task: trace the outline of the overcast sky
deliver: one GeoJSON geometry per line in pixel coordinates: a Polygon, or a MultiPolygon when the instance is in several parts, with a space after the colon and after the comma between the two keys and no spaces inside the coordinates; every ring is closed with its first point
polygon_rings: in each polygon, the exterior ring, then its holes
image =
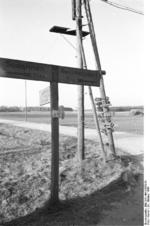
{"type": "MultiPolygon", "coordinates": [[[[76,50],[67,43],[61,35],[48,32],[52,26],[57,25],[66,27],[75,28],[75,23],[71,18],[71,0],[0,0],[0,57],[24,60],[45,63],[61,65],[66,66],[77,67],[77,63],[76,50]]],[[[106,92],[110,98],[112,105],[143,105],[143,97],[142,93],[143,87],[143,83],[142,79],[143,73],[142,66],[143,52],[143,16],[118,9],[108,5],[100,0],[92,0],[91,5],[101,63],[102,67],[107,73],[104,79],[105,80],[106,92]]],[[[15,105],[24,106],[24,81],[12,79],[0,78],[0,105],[15,105]]],[[[77,87],[74,85],[59,84],[59,90],[60,104],[75,108],[77,105],[77,87]]],[[[39,105],[39,90],[48,86],[48,83],[27,81],[28,99],[28,105],[39,105]]],[[[84,41],[88,67],[90,69],[96,69],[89,36],[84,41]]],[[[121,3],[139,10],[143,10],[143,0],[111,0],[114,2],[121,3]]],[[[85,87],[85,97],[86,109],[91,107],[87,89],[85,87]]],[[[76,47],[76,38],[67,36],[67,39],[76,47]]],[[[93,88],[95,96],[99,96],[99,88],[93,88]]],[[[87,30],[86,25],[83,29],[87,30]]],[[[85,25],[87,21],[83,21],[85,25]]]]}

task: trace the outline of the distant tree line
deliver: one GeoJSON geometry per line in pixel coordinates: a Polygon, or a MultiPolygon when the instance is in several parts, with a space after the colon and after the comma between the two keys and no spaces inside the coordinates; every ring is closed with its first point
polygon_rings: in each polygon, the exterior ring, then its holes
{"type": "Polygon", "coordinates": [[[16,106],[10,106],[12,107],[4,106],[0,106],[0,112],[21,112],[22,111],[20,107],[16,106]]]}
{"type": "Polygon", "coordinates": [[[116,112],[121,112],[134,110],[138,110],[141,109],[139,110],[144,111],[144,107],[142,106],[120,106],[114,107],[116,106],[112,106],[111,105],[110,110],[116,112]]]}
{"type": "MultiPolygon", "coordinates": [[[[144,111],[144,107],[142,106],[120,106],[114,107],[116,106],[111,106],[110,109],[112,112],[121,112],[135,110],[137,109],[138,110],[144,111]]],[[[0,106],[0,112],[23,112],[25,111],[25,107],[11,106],[0,106]]],[[[44,112],[46,111],[50,111],[50,107],[46,107],[32,106],[28,106],[27,109],[28,112],[35,111],[40,111],[44,112]]],[[[65,107],[62,105],[58,107],[61,107],[59,108],[64,107],[64,111],[73,111],[73,108],[69,107],[65,107]]]]}
{"type": "MultiPolygon", "coordinates": [[[[0,106],[0,112],[23,112],[25,111],[25,107],[11,106],[0,106]]],[[[29,106],[28,108],[27,106],[27,110],[28,112],[35,111],[42,111],[42,112],[46,111],[50,111],[50,107],[45,107],[33,106],[29,106]]],[[[73,108],[67,107],[65,107],[61,105],[60,107],[64,107],[64,111],[73,111],[73,108]]]]}
{"type": "MultiPolygon", "coordinates": [[[[34,106],[30,106],[28,107],[27,108],[28,113],[29,112],[34,111],[50,111],[50,107],[44,107],[34,106]]],[[[24,107],[23,106],[22,111],[25,111],[27,109],[24,107]]]]}

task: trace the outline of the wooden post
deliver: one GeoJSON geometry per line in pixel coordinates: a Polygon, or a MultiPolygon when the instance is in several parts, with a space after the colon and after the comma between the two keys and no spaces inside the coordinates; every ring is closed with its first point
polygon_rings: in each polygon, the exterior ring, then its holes
{"type": "Polygon", "coordinates": [[[25,121],[27,121],[27,81],[25,79],[25,121]]]}
{"type": "Polygon", "coordinates": [[[104,145],[100,129],[100,124],[99,126],[98,118],[96,110],[96,107],[94,101],[92,90],[93,89],[89,86],[88,88],[91,101],[93,113],[94,114],[94,118],[97,131],[99,137],[99,141],[101,146],[102,153],[104,161],[106,161],[106,155],[104,147],[104,145]]]}
{"type": "MultiPolygon", "coordinates": [[[[89,94],[91,101],[93,113],[96,127],[98,134],[101,147],[102,151],[102,154],[104,158],[104,162],[106,159],[106,155],[104,147],[103,140],[101,135],[100,126],[98,120],[97,112],[96,111],[96,107],[94,101],[92,90],[91,86],[88,86],[89,94]]],[[[86,59],[84,50],[82,42],[82,40],[80,40],[80,48],[82,56],[83,66],[83,68],[87,69],[86,59]]]]}
{"type": "MultiPolygon", "coordinates": [[[[90,7],[89,0],[84,0],[84,3],[86,15],[88,23],[88,25],[90,33],[91,41],[95,57],[95,59],[97,70],[99,70],[101,78],[100,79],[100,93],[102,98],[104,102],[103,109],[104,115],[104,119],[106,124],[109,125],[111,124],[111,121],[108,120],[106,115],[110,112],[109,109],[109,107],[107,105],[106,94],[105,89],[103,76],[101,72],[102,72],[101,67],[100,57],[99,56],[97,44],[96,40],[95,33],[92,16],[90,7]]],[[[112,131],[112,128],[108,127],[107,130],[108,139],[111,152],[115,155],[116,155],[115,147],[114,142],[112,131]]]]}
{"type": "Polygon", "coordinates": [[[72,0],[72,20],[75,20],[76,18],[76,0],[72,0]]]}
{"type": "MultiPolygon", "coordinates": [[[[87,70],[83,70],[75,68],[65,67],[53,65],[17,60],[4,58],[0,58],[0,77],[4,77],[22,79],[42,81],[52,82],[50,84],[51,118],[51,142],[52,140],[51,150],[51,198],[50,202],[54,205],[58,203],[59,199],[59,122],[58,99],[58,82],[70,84],[99,86],[99,76],[97,71],[87,70]]],[[[82,125],[84,125],[84,121],[82,118],[82,125]]],[[[84,142],[84,136],[82,136],[82,141],[84,142]]],[[[84,149],[84,144],[82,142],[83,147],[82,152],[84,149]]],[[[80,156],[83,158],[85,155],[80,156]]],[[[83,92],[82,95],[83,98],[83,92]]]]}
{"type": "Polygon", "coordinates": [[[51,104],[51,143],[52,141],[51,148],[51,199],[50,201],[52,205],[57,204],[59,200],[59,123],[58,104],[58,83],[56,82],[51,82],[50,86],[51,104]]]}
{"type": "MultiPolygon", "coordinates": [[[[85,157],[84,148],[84,87],[85,86],[81,85],[79,86],[78,87],[78,157],[81,162],[85,157]]],[[[81,51],[80,46],[80,42],[82,42],[82,22],[81,5],[81,0],[76,0],[76,26],[77,44],[78,62],[78,66],[79,68],[83,68],[82,54],[81,51]]]]}

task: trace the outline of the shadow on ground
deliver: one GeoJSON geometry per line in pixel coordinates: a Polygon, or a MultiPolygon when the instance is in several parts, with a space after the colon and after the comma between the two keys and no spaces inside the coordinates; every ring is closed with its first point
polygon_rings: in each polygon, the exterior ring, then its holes
{"type": "MultiPolygon", "coordinates": [[[[5,226],[53,226],[80,225],[105,226],[103,225],[112,226],[120,226],[124,225],[129,226],[143,226],[143,173],[135,176],[136,184],[128,191],[126,183],[119,179],[116,183],[113,183],[104,189],[96,192],[90,195],[83,198],[80,197],[72,200],[68,200],[62,203],[58,206],[49,208],[45,208],[38,210],[31,214],[25,217],[20,218],[5,224],[5,226]]],[[[143,154],[138,156],[122,156],[124,162],[133,161],[139,165],[143,159],[143,154]]]]}

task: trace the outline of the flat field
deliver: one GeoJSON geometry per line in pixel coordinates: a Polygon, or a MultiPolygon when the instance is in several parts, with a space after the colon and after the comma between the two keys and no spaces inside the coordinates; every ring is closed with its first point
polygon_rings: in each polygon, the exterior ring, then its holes
{"type": "MultiPolygon", "coordinates": [[[[113,121],[115,125],[115,131],[119,131],[128,132],[139,134],[143,134],[143,116],[133,116],[128,112],[117,112],[112,118],[113,121]]],[[[28,112],[27,119],[30,122],[46,123],[50,123],[50,112],[28,112]]],[[[77,112],[73,111],[75,112],[65,112],[65,117],[64,119],[60,119],[60,125],[71,126],[77,127],[77,112]]],[[[25,120],[25,113],[23,112],[15,112],[9,113],[5,112],[5,113],[0,112],[0,118],[5,119],[17,120],[21,120],[21,121],[25,120]]],[[[88,128],[95,128],[95,125],[92,113],[90,112],[86,112],[85,115],[85,127],[88,128]]]]}

